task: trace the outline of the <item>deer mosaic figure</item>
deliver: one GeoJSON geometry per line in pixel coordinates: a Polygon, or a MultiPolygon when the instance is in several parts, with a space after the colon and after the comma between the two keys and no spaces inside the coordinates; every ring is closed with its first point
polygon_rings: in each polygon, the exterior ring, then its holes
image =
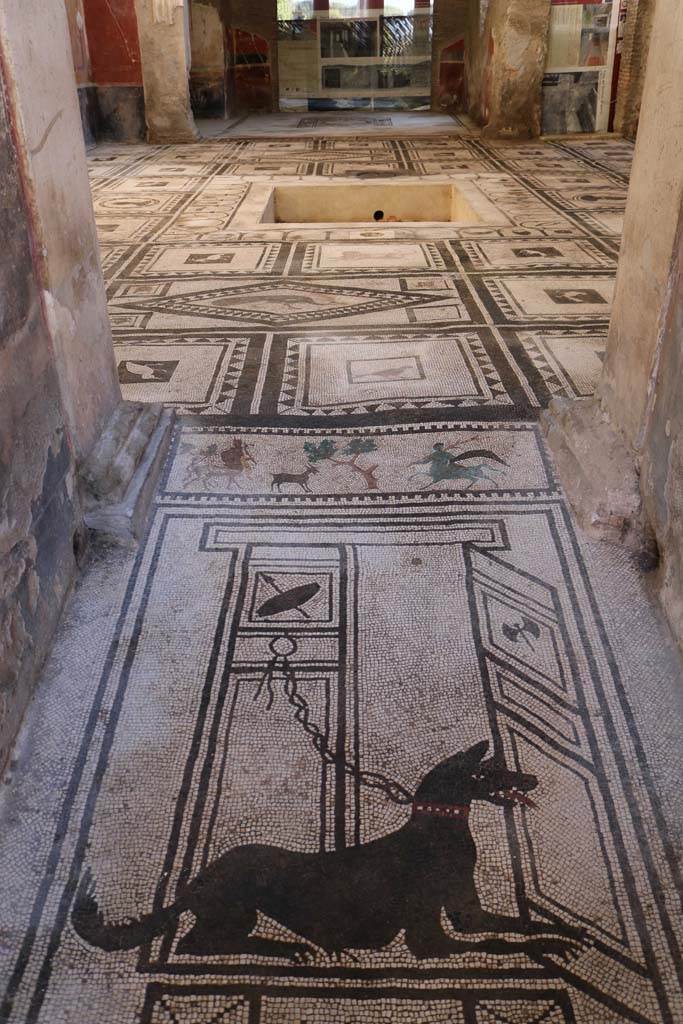
{"type": "Polygon", "coordinates": [[[308,484],[311,475],[317,474],[318,470],[315,466],[309,465],[302,473],[279,472],[272,475],[271,490],[276,488],[279,494],[283,484],[291,484],[298,485],[305,493],[312,493],[311,489],[308,484]]]}

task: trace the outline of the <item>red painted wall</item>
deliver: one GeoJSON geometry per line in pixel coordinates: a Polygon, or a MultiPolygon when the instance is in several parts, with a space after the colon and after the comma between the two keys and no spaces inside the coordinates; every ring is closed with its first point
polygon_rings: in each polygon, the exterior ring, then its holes
{"type": "Polygon", "coordinates": [[[92,81],[99,85],[142,85],[142,75],[137,20],[135,9],[135,0],[83,0],[92,72],[92,81]]]}
{"type": "Polygon", "coordinates": [[[441,49],[440,56],[437,94],[435,98],[438,107],[445,109],[462,109],[467,107],[465,68],[465,42],[464,37],[461,37],[441,49]]]}
{"type": "Polygon", "coordinates": [[[269,111],[273,109],[272,87],[270,61],[270,47],[268,41],[259,34],[238,29],[232,29],[229,33],[233,84],[234,112],[269,111]]]}

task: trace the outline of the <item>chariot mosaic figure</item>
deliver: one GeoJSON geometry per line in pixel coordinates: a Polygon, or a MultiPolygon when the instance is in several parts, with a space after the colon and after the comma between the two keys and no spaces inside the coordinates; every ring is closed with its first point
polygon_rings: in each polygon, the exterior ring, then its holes
{"type": "Polygon", "coordinates": [[[256,464],[256,460],[246,442],[239,438],[233,438],[231,445],[221,448],[215,443],[209,444],[206,449],[197,451],[189,461],[189,467],[184,482],[184,486],[215,487],[219,489],[229,490],[240,487],[240,481],[245,475],[249,476],[256,464]]]}

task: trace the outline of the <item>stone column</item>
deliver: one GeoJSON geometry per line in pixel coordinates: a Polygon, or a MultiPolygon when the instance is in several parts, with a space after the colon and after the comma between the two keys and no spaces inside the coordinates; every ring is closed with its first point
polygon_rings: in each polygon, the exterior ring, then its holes
{"type": "Polygon", "coordinates": [[[596,399],[581,402],[553,401],[544,424],[566,488],[582,523],[595,534],[625,542],[660,559],[660,581],[666,597],[665,608],[677,637],[683,642],[683,423],[683,374],[681,368],[683,283],[681,277],[681,247],[683,243],[683,61],[683,7],[678,0],[657,0],[623,235],[605,363],[596,399]]]}
{"type": "Polygon", "coordinates": [[[0,5],[0,233],[3,248],[0,260],[0,770],[8,754],[76,572],[84,541],[83,518],[77,483],[77,465],[89,453],[121,398],[117,377],[98,252],[64,0],[4,0],[0,5]]]}
{"type": "Polygon", "coordinates": [[[191,62],[188,0],[135,0],[137,14],[142,66],[148,141],[152,143],[186,143],[195,141],[199,138],[190,104],[189,78],[191,62]]]}
{"type": "Polygon", "coordinates": [[[614,128],[615,132],[619,133],[632,140],[636,138],[648,51],[650,44],[652,25],[656,0],[629,0],[620,64],[614,128]]]}
{"type": "Polygon", "coordinates": [[[97,240],[64,0],[2,0],[0,7],[0,236],[4,248],[0,260],[0,771],[6,759],[83,554],[90,512],[99,515],[105,528],[114,533],[102,507],[105,503],[118,536],[138,536],[171,425],[159,407],[139,408],[121,400],[97,240]]]}
{"type": "Polygon", "coordinates": [[[224,118],[226,114],[226,60],[223,25],[219,10],[216,5],[200,0],[193,0],[191,11],[192,18],[191,29],[192,61],[190,80],[190,89],[193,111],[200,117],[224,118]]]}
{"type": "Polygon", "coordinates": [[[482,31],[473,5],[470,11],[468,70],[470,82],[472,116],[482,124],[485,136],[512,138],[536,137],[540,134],[541,116],[541,90],[547,50],[550,12],[550,0],[491,0],[482,31]]]}
{"type": "Polygon", "coordinates": [[[658,0],[653,28],[641,109],[641,122],[634,156],[606,360],[600,391],[604,406],[632,446],[638,448],[645,427],[651,375],[661,330],[660,318],[667,293],[678,220],[683,194],[683,69],[683,7],[678,0],[658,0]]]}
{"type": "MultiPolygon", "coordinates": [[[[229,39],[230,57],[231,98],[229,115],[256,113],[270,113],[279,109],[278,29],[277,14],[277,0],[222,0],[220,7],[225,28],[229,39]]],[[[329,7],[329,0],[314,0],[314,12],[324,13],[329,7]]]]}
{"type": "Polygon", "coordinates": [[[116,370],[90,190],[64,0],[4,0],[0,5],[0,22],[10,106],[33,214],[43,305],[52,340],[67,428],[78,460],[87,456],[121,398],[116,370]]]}

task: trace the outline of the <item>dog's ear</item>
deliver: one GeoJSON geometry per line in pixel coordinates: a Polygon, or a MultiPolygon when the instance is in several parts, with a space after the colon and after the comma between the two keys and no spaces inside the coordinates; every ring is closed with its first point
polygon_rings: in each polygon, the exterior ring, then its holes
{"type": "Polygon", "coordinates": [[[489,746],[489,740],[483,740],[474,745],[465,752],[465,758],[469,761],[476,762],[480,762],[483,758],[487,751],[489,746]]]}

